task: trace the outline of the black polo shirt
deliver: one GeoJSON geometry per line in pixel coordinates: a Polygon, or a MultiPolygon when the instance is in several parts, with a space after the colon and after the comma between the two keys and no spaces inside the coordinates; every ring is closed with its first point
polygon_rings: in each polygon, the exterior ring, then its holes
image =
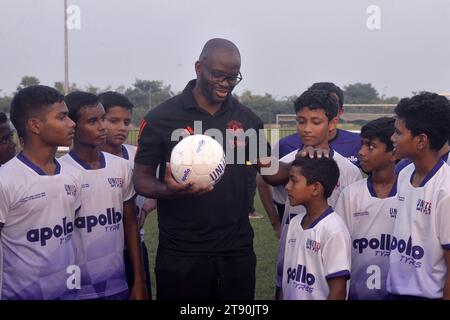
{"type": "MultiPolygon", "coordinates": [[[[248,254],[253,252],[253,232],[248,217],[249,210],[248,203],[247,173],[246,164],[226,164],[224,175],[211,192],[200,196],[185,196],[175,199],[158,199],[159,248],[175,254],[189,255],[194,254],[235,256],[248,254]]],[[[152,164],[161,166],[159,179],[163,182],[165,162],[169,162],[172,148],[179,142],[170,140],[175,129],[182,129],[186,132],[192,132],[194,128],[194,121],[201,121],[203,133],[207,130],[214,128],[219,130],[225,138],[225,129],[230,128],[246,130],[252,128],[256,130],[263,129],[263,123],[250,109],[239,103],[236,99],[229,97],[222,105],[220,110],[211,115],[199,107],[192,93],[196,80],[191,80],[182,93],[168,100],[149,112],[145,117],[138,142],[139,146],[135,159],[136,163],[145,165],[152,164]]],[[[236,148],[245,148],[245,144],[228,141],[224,141],[236,148]]]]}

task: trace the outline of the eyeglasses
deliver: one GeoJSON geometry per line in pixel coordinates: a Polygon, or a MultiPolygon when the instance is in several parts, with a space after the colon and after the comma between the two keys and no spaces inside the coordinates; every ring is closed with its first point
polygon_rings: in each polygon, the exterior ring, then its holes
{"type": "Polygon", "coordinates": [[[243,78],[241,72],[238,73],[238,75],[228,75],[223,73],[219,71],[211,70],[209,66],[205,64],[203,64],[206,68],[211,77],[213,82],[219,83],[225,81],[227,81],[229,84],[234,86],[241,82],[243,78]]]}
{"type": "Polygon", "coordinates": [[[10,131],[9,133],[1,137],[0,138],[0,145],[3,145],[8,143],[8,142],[13,140],[14,132],[15,131],[10,131]]]}

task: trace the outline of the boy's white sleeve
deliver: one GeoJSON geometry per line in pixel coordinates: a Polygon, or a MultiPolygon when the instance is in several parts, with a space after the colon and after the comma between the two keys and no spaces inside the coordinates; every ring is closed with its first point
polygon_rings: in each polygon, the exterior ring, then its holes
{"type": "Polygon", "coordinates": [[[334,210],[342,219],[346,225],[351,235],[352,233],[352,227],[351,214],[349,206],[349,187],[346,187],[340,195],[335,206],[334,210]]]}
{"type": "Polygon", "coordinates": [[[135,192],[133,184],[132,177],[133,170],[130,161],[125,161],[124,166],[125,166],[124,171],[125,171],[123,176],[124,176],[123,195],[123,200],[124,202],[129,200],[130,199],[135,196],[135,192]]]}
{"type": "Polygon", "coordinates": [[[449,213],[450,207],[450,195],[440,200],[436,208],[437,212],[436,213],[436,221],[438,233],[438,237],[441,245],[444,249],[449,250],[450,248],[450,211],[449,213]]]}
{"type": "Polygon", "coordinates": [[[7,217],[9,211],[10,201],[8,194],[6,193],[6,189],[4,185],[1,184],[1,180],[0,183],[0,225],[1,225],[5,224],[7,217]]]}
{"type": "Polygon", "coordinates": [[[277,257],[276,264],[276,286],[281,288],[282,284],[282,280],[284,263],[285,244],[287,236],[287,233],[289,225],[289,210],[290,206],[289,205],[287,201],[285,209],[281,223],[281,232],[280,237],[277,257]]]}
{"type": "Polygon", "coordinates": [[[324,268],[325,275],[327,280],[332,278],[339,277],[343,276],[350,279],[351,261],[351,248],[350,246],[351,242],[349,234],[347,230],[340,230],[333,233],[326,243],[322,246],[322,256],[324,268]]]}

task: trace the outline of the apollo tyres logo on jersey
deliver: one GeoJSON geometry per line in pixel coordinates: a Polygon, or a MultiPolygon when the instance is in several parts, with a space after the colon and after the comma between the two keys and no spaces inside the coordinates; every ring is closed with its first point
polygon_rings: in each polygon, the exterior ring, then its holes
{"type": "Polygon", "coordinates": [[[382,234],[378,237],[374,237],[370,239],[366,238],[360,238],[353,240],[353,248],[357,250],[360,255],[368,248],[373,250],[375,256],[389,256],[391,248],[392,236],[389,234],[382,234]]]}
{"type": "Polygon", "coordinates": [[[421,267],[421,262],[418,261],[424,256],[424,249],[420,246],[412,244],[412,238],[410,237],[406,240],[402,239],[398,239],[394,236],[387,234],[382,234],[378,237],[376,237],[369,239],[365,238],[361,238],[353,240],[353,248],[357,250],[360,255],[368,248],[374,250],[374,256],[390,256],[391,252],[397,250],[401,255],[400,261],[405,263],[414,265],[417,269],[421,267]]]}
{"type": "Polygon", "coordinates": [[[120,223],[122,219],[122,215],[119,211],[115,211],[115,208],[106,208],[106,214],[92,215],[88,215],[79,217],[75,219],[75,226],[80,229],[86,229],[87,233],[92,232],[94,228],[99,227],[104,227],[106,232],[117,230],[120,228],[120,223]]]}
{"type": "Polygon", "coordinates": [[[313,286],[315,282],[315,277],[312,273],[308,273],[306,267],[300,264],[296,267],[289,267],[287,270],[287,281],[288,285],[291,281],[293,287],[299,290],[303,290],[307,292],[312,293],[314,289],[313,286]]]}
{"type": "Polygon", "coordinates": [[[47,226],[42,228],[29,230],[26,234],[26,237],[29,242],[40,242],[40,246],[46,246],[48,241],[49,241],[53,238],[59,239],[60,243],[61,244],[65,242],[70,240],[73,230],[73,221],[67,221],[66,216],[62,220],[62,224],[57,224],[52,227],[47,226]]]}
{"type": "Polygon", "coordinates": [[[398,239],[394,236],[392,240],[391,247],[390,246],[391,251],[398,251],[400,254],[400,262],[407,264],[412,265],[416,268],[421,268],[422,262],[418,260],[423,258],[425,252],[424,248],[418,245],[413,245],[411,236],[406,240],[402,239],[398,239]]]}

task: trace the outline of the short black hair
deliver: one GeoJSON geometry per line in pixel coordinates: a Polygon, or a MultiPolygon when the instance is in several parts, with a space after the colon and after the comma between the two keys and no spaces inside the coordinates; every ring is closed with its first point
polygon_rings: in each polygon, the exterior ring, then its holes
{"type": "Polygon", "coordinates": [[[423,133],[427,135],[429,139],[431,149],[438,151],[448,141],[450,134],[450,101],[445,97],[435,93],[423,92],[410,98],[402,98],[395,108],[396,115],[401,119],[405,121],[406,128],[411,131],[412,135],[416,136],[423,133]]]}
{"type": "Polygon", "coordinates": [[[382,143],[386,145],[386,151],[390,151],[394,149],[393,143],[391,137],[395,130],[395,118],[391,117],[382,117],[371,121],[364,125],[361,129],[361,137],[371,140],[375,139],[379,139],[382,143]]]}
{"type": "Polygon", "coordinates": [[[0,125],[8,122],[8,119],[5,113],[4,112],[0,112],[0,125]]]}
{"type": "Polygon", "coordinates": [[[100,101],[98,96],[92,93],[80,91],[74,91],[65,96],[65,101],[69,111],[69,116],[76,124],[78,119],[80,109],[86,106],[96,106],[100,101]]]}
{"type": "Polygon", "coordinates": [[[132,111],[132,110],[134,106],[128,98],[124,95],[117,92],[112,91],[109,91],[102,93],[98,96],[106,112],[107,112],[109,108],[116,106],[119,106],[128,110],[132,111]]]}
{"type": "Polygon", "coordinates": [[[334,97],[332,97],[330,93],[324,90],[307,90],[300,95],[294,102],[294,107],[295,113],[306,107],[312,110],[323,109],[329,121],[336,117],[338,113],[338,103],[334,97]]]}
{"type": "Polygon", "coordinates": [[[324,197],[329,198],[337,184],[340,174],[339,169],[335,160],[331,158],[321,157],[323,158],[316,158],[302,157],[295,160],[292,164],[293,167],[300,167],[300,171],[303,176],[305,176],[308,186],[318,181],[323,186],[324,190],[324,197]]]}
{"type": "Polygon", "coordinates": [[[11,121],[16,129],[19,137],[25,137],[26,131],[26,124],[30,117],[44,117],[44,113],[49,105],[62,102],[64,100],[64,96],[57,90],[51,87],[42,85],[33,85],[19,90],[15,95],[12,100],[10,108],[10,115],[11,121]]]}
{"type": "Polygon", "coordinates": [[[341,108],[343,108],[344,102],[344,94],[341,88],[333,83],[331,82],[316,82],[307,90],[323,90],[329,92],[335,93],[337,96],[339,101],[338,101],[340,109],[341,108]]]}

